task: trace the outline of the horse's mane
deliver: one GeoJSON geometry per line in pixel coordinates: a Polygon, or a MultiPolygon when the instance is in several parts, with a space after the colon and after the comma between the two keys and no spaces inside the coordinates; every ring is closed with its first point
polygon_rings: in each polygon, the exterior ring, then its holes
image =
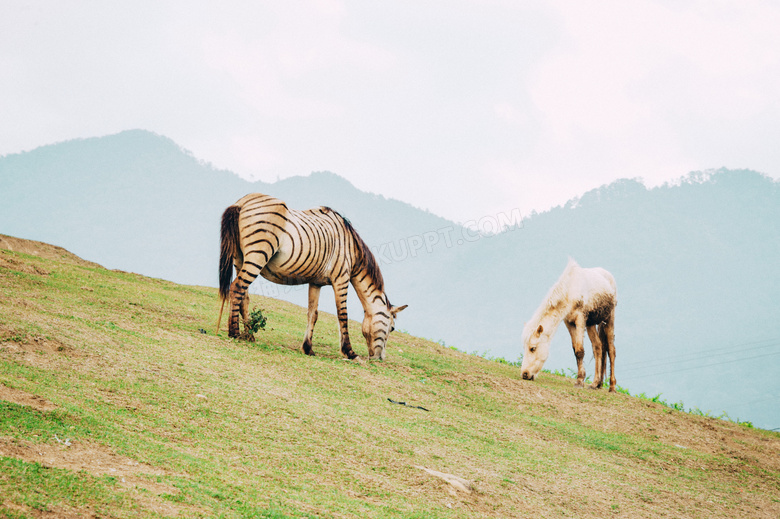
{"type": "Polygon", "coordinates": [[[574,259],[570,258],[563,272],[559,278],[549,291],[542,304],[543,307],[551,309],[556,307],[560,301],[568,296],[569,286],[569,280],[574,269],[579,267],[579,266],[574,259]]]}
{"type": "Polygon", "coordinates": [[[364,265],[368,276],[372,279],[374,285],[380,292],[384,292],[384,284],[382,275],[377,262],[373,254],[367,245],[354,228],[348,218],[329,208],[325,208],[333,212],[341,218],[347,230],[352,236],[358,251],[359,257],[356,266],[362,264],[364,265]]]}
{"type": "Polygon", "coordinates": [[[547,315],[561,309],[565,305],[569,289],[569,280],[574,269],[579,267],[575,260],[570,258],[565,269],[559,278],[551,288],[531,318],[526,324],[523,331],[523,339],[527,338],[534,329],[539,325],[541,320],[547,315]]]}

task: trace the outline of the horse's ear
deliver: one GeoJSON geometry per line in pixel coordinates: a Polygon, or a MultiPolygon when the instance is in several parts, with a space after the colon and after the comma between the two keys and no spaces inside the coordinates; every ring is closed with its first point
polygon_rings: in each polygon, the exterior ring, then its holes
{"type": "Polygon", "coordinates": [[[393,316],[394,317],[403,310],[407,308],[408,305],[404,305],[400,307],[392,307],[390,310],[393,316]]]}
{"type": "Polygon", "coordinates": [[[543,331],[543,326],[540,324],[537,330],[537,334],[540,335],[543,331]]]}

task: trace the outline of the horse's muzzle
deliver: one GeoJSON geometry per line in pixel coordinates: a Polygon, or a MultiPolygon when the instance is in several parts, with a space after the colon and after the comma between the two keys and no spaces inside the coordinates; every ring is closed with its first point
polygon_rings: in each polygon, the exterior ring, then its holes
{"type": "Polygon", "coordinates": [[[525,380],[531,380],[532,378],[530,376],[529,372],[525,371],[523,372],[522,373],[522,378],[525,380]]]}

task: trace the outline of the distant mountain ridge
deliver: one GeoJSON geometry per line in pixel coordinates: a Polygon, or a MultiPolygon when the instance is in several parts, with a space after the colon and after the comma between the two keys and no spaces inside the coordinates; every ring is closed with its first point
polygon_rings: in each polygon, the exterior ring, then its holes
{"type": "MultiPolygon", "coordinates": [[[[779,273],[775,266],[780,252],[780,183],[756,172],[720,170],[687,175],[678,182],[650,189],[637,180],[624,179],[593,190],[551,211],[526,216],[511,229],[493,236],[480,235],[476,226],[465,227],[399,201],[360,191],[338,175],[322,172],[271,183],[249,182],[197,159],[169,139],[140,129],[110,136],[66,142],[0,158],[0,233],[52,243],[106,266],[190,284],[216,285],[219,219],[224,208],[248,192],[263,192],[284,199],[294,209],[328,205],[348,217],[379,259],[392,302],[411,306],[399,319],[397,327],[464,349],[515,360],[521,353],[519,332],[571,256],[583,266],[602,266],[614,274],[618,282],[617,339],[617,379],[622,386],[717,412],[723,411],[766,427],[780,427],[776,411],[780,386],[775,374],[780,361],[779,273]]],[[[557,333],[546,368],[565,369],[575,366],[567,332],[563,327],[557,333]]],[[[256,282],[255,290],[305,305],[306,291],[256,282]]],[[[350,316],[360,319],[360,306],[351,295],[350,316]]],[[[323,310],[333,304],[323,295],[323,310]]]]}
{"type": "Polygon", "coordinates": [[[216,282],[216,262],[219,219],[223,210],[248,192],[262,192],[284,199],[291,207],[303,209],[327,204],[353,220],[360,233],[371,244],[397,235],[408,236],[424,221],[426,228],[449,225],[446,220],[397,201],[359,191],[344,179],[328,172],[316,172],[307,177],[291,177],[272,184],[245,181],[229,171],[220,170],[196,158],[167,138],[143,130],[130,130],[111,136],[77,140],[42,147],[32,151],[0,158],[0,188],[3,194],[3,206],[0,210],[0,225],[10,234],[57,243],[64,241],[74,253],[113,268],[132,270],[182,283],[212,285],[216,282]]]}

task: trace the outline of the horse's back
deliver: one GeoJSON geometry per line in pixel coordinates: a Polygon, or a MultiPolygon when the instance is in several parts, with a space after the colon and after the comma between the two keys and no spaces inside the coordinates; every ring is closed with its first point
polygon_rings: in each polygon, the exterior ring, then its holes
{"type": "Polygon", "coordinates": [[[592,268],[581,268],[579,284],[579,290],[584,300],[587,301],[597,298],[602,298],[609,295],[612,299],[616,299],[616,283],[614,278],[611,273],[604,269],[599,267],[592,268]]]}
{"type": "Polygon", "coordinates": [[[593,278],[598,280],[599,283],[604,291],[610,292],[614,294],[616,293],[616,283],[613,275],[608,271],[600,267],[595,267],[591,269],[587,269],[593,271],[593,278]]]}
{"type": "Polygon", "coordinates": [[[288,209],[286,222],[282,232],[278,233],[279,241],[278,250],[267,266],[263,275],[274,282],[288,284],[313,283],[319,285],[327,285],[332,283],[333,274],[332,270],[336,267],[337,260],[345,231],[341,217],[331,209],[324,206],[305,210],[288,209]]]}
{"type": "Polygon", "coordinates": [[[593,268],[581,269],[579,287],[581,300],[583,304],[582,309],[585,313],[586,325],[589,326],[605,321],[613,313],[617,303],[616,288],[614,277],[604,268],[593,268]]]}
{"type": "Polygon", "coordinates": [[[232,205],[240,207],[243,212],[247,212],[255,210],[259,208],[265,208],[274,207],[280,209],[280,212],[286,213],[288,210],[285,202],[274,197],[260,193],[251,193],[244,196],[232,205]]]}

